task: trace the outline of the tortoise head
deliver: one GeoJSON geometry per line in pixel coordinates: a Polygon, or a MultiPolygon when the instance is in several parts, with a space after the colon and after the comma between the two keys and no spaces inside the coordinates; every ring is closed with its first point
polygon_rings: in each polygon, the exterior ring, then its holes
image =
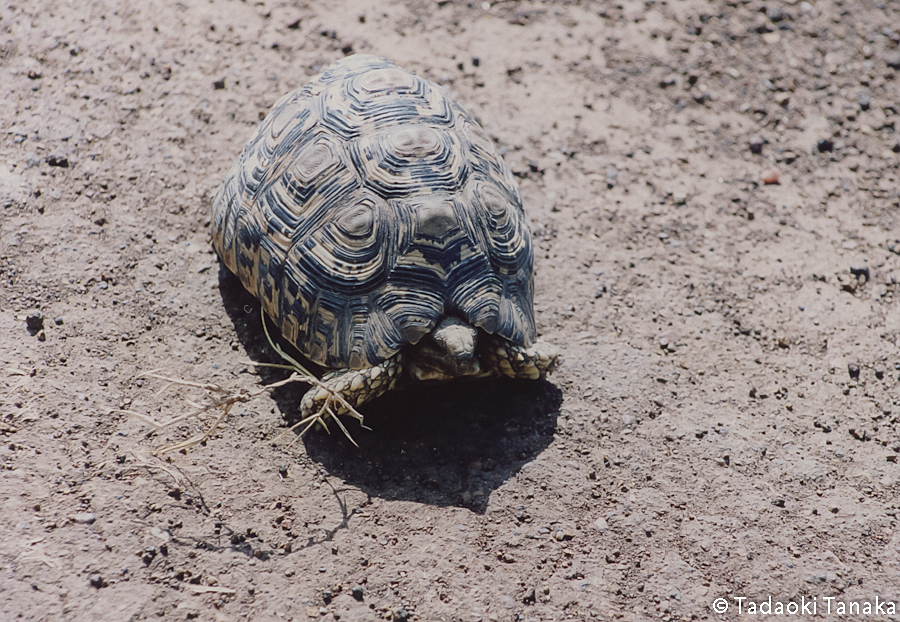
{"type": "Polygon", "coordinates": [[[478,330],[457,317],[447,316],[441,320],[433,332],[409,349],[407,357],[407,364],[410,375],[417,380],[444,380],[464,376],[478,376],[483,371],[476,355],[476,348],[478,340],[478,330]]]}

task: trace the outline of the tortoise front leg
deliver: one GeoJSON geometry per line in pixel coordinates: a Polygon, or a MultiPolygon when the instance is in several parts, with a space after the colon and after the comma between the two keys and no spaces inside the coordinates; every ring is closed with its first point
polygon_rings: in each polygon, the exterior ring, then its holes
{"type": "Polygon", "coordinates": [[[538,341],[529,347],[514,344],[504,339],[496,338],[491,339],[483,355],[483,360],[489,370],[514,379],[540,379],[557,366],[559,361],[559,356],[555,347],[547,342],[538,341]]]}
{"type": "Polygon", "coordinates": [[[336,398],[334,394],[340,395],[351,407],[355,408],[364,403],[376,398],[395,387],[403,371],[403,355],[399,354],[373,367],[358,370],[342,369],[331,372],[322,377],[323,386],[312,387],[303,397],[300,406],[300,415],[302,420],[318,415],[322,416],[329,415],[338,416],[349,412],[348,407],[336,398]]]}

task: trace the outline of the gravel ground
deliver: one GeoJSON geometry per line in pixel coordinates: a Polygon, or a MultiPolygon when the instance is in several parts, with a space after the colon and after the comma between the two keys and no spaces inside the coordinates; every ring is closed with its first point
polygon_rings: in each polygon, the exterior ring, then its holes
{"type": "Polygon", "coordinates": [[[558,620],[737,619],[752,606],[817,603],[816,618],[873,607],[872,618],[893,619],[900,595],[900,463],[899,239],[900,4],[888,1],[648,0],[644,2],[362,2],[30,0],[0,7],[0,431],[0,618],[7,620],[558,620]],[[286,376],[246,362],[278,359],[265,342],[255,301],[219,266],[209,242],[210,200],[252,130],[275,100],[336,59],[355,52],[379,54],[439,83],[478,118],[518,178],[536,242],[538,332],[562,351],[563,365],[545,382],[472,382],[399,390],[363,408],[369,430],[347,421],[359,449],[335,432],[278,438],[296,419],[302,387],[289,386],[233,408],[223,427],[203,445],[159,458],[151,452],[203,430],[196,422],[156,432],[127,410],[162,420],[186,412],[203,393],[140,375],[148,371],[248,392],[286,376]]]}

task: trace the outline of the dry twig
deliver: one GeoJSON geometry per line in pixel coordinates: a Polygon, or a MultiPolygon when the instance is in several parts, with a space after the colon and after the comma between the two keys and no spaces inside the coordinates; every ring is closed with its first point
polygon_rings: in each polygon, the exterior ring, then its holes
{"type": "Polygon", "coordinates": [[[164,381],[166,385],[157,392],[157,396],[173,386],[181,386],[203,390],[207,395],[208,403],[202,405],[190,400],[186,400],[193,410],[164,422],[160,422],[149,416],[131,410],[115,409],[111,412],[121,412],[136,418],[158,431],[197,418],[211,411],[220,411],[213,423],[201,434],[181,442],[166,446],[154,452],[157,456],[191,447],[207,440],[224,420],[235,405],[247,402],[263,394],[288,384],[298,382],[315,386],[324,389],[329,395],[319,410],[300,421],[278,436],[276,440],[299,427],[304,426],[299,436],[303,436],[314,424],[319,423],[330,433],[324,419],[331,417],[349,440],[355,445],[356,443],[331,406],[340,404],[353,417],[363,424],[363,416],[337,392],[328,386],[280,348],[272,339],[268,331],[263,313],[263,328],[270,345],[288,364],[273,364],[250,361],[249,364],[259,367],[271,367],[290,370],[294,372],[287,378],[250,391],[243,389],[230,391],[216,384],[195,382],[159,375],[156,370],[140,374],[138,378],[148,377],[164,381]]]}

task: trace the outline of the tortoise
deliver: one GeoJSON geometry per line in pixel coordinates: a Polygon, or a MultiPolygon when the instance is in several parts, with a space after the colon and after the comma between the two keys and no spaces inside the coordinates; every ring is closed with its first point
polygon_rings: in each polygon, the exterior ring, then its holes
{"type": "Polygon", "coordinates": [[[329,370],[300,400],[303,419],[324,412],[339,415],[394,388],[402,379],[427,380],[494,376],[539,379],[558,364],[555,347],[537,339],[533,306],[533,252],[531,235],[515,179],[476,120],[437,86],[381,57],[355,54],[338,61],[276,103],[238,157],[213,202],[213,245],[221,260],[260,301],[264,311],[280,329],[283,337],[311,361],[329,370]]]}

